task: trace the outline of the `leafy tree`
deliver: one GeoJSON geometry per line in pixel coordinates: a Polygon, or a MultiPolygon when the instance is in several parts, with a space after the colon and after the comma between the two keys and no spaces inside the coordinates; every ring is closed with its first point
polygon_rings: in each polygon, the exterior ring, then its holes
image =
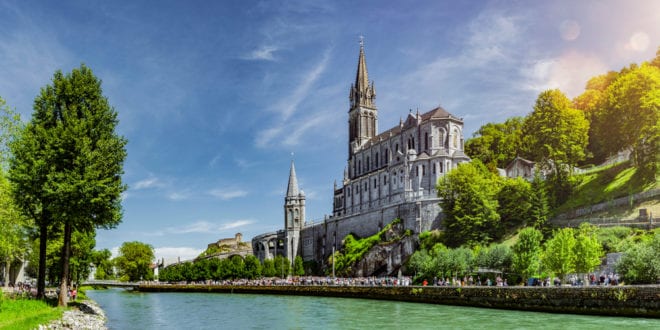
{"type": "Polygon", "coordinates": [[[500,220],[503,227],[509,232],[515,229],[526,225],[529,220],[533,223],[533,214],[531,214],[533,197],[533,191],[530,183],[522,178],[518,177],[503,180],[502,186],[496,196],[498,203],[498,207],[497,211],[500,216],[500,220]]]}
{"type": "Polygon", "coordinates": [[[277,255],[274,259],[275,276],[282,276],[280,277],[285,278],[290,274],[291,268],[291,264],[288,258],[284,257],[281,255],[277,255]]]}
{"type": "Polygon", "coordinates": [[[563,228],[554,232],[554,236],[546,242],[545,249],[542,259],[543,266],[548,270],[563,280],[566,275],[575,271],[576,258],[574,249],[576,242],[573,229],[571,228],[563,228]]]}
{"type": "Polygon", "coordinates": [[[297,276],[301,276],[305,275],[305,271],[304,269],[302,257],[298,255],[294,260],[294,266],[293,275],[297,276]]]}
{"type": "Polygon", "coordinates": [[[263,261],[262,272],[264,277],[274,277],[278,275],[275,268],[275,264],[273,259],[266,259],[263,261]]]}
{"type": "Polygon", "coordinates": [[[105,249],[98,251],[94,250],[91,254],[91,263],[95,266],[96,270],[94,277],[97,280],[102,280],[111,279],[114,277],[113,270],[112,256],[110,250],[105,249]]]}
{"type": "Polygon", "coordinates": [[[2,167],[0,167],[0,262],[0,266],[4,266],[4,274],[3,274],[5,288],[9,285],[9,272],[12,264],[15,260],[24,258],[27,251],[27,231],[29,227],[29,222],[20,213],[16,207],[10,192],[10,186],[9,182],[4,175],[2,167]]]}
{"type": "Polygon", "coordinates": [[[574,249],[575,257],[575,271],[578,273],[587,273],[592,271],[601,264],[601,258],[603,255],[602,247],[599,241],[598,241],[596,232],[597,228],[587,222],[581,224],[576,233],[576,240],[574,249]]]}
{"type": "MultiPolygon", "coordinates": [[[[424,278],[428,279],[432,278],[436,275],[437,271],[435,268],[436,264],[431,256],[426,249],[416,250],[412,255],[409,260],[409,266],[413,269],[416,274],[416,278],[424,278]]],[[[437,244],[444,246],[440,243],[437,244]]]]}
{"type": "Polygon", "coordinates": [[[463,163],[440,179],[437,187],[438,195],[441,199],[440,204],[446,216],[444,220],[446,242],[448,246],[455,247],[465,243],[472,244],[486,243],[498,237],[499,233],[499,222],[500,218],[496,211],[498,206],[497,202],[494,197],[497,190],[498,180],[493,174],[489,172],[479,160],[474,160],[470,163],[463,163]]]}
{"type": "Polygon", "coordinates": [[[534,177],[533,181],[531,182],[530,203],[530,208],[528,213],[527,224],[535,227],[536,228],[541,228],[545,223],[549,214],[549,208],[546,190],[546,183],[541,178],[539,173],[537,172],[534,177]]]}
{"type": "Polygon", "coordinates": [[[119,254],[114,261],[118,269],[118,272],[122,281],[128,281],[153,280],[153,273],[150,268],[150,266],[154,259],[154,252],[152,246],[138,241],[134,241],[130,242],[124,242],[119,250],[119,254]]]}
{"type": "Polygon", "coordinates": [[[52,84],[43,88],[35,100],[33,117],[17,141],[12,146],[12,157],[10,171],[10,179],[15,185],[15,197],[23,212],[36,221],[40,231],[40,255],[38,292],[42,295],[45,260],[41,257],[46,251],[48,227],[54,223],[62,223],[64,227],[62,253],[61,287],[59,305],[66,305],[67,280],[69,276],[69,260],[71,252],[71,236],[74,231],[90,232],[98,228],[114,228],[121,220],[120,194],[126,189],[121,180],[123,162],[126,156],[125,146],[126,140],[116,134],[117,114],[102,93],[101,83],[85,65],[64,76],[59,70],[54,75],[52,84]]]}
{"type": "Polygon", "coordinates": [[[260,278],[262,274],[262,269],[261,264],[256,256],[252,255],[249,255],[245,257],[245,270],[246,278],[251,279],[260,278]]]}
{"type": "Polygon", "coordinates": [[[543,236],[539,230],[531,227],[528,227],[521,230],[519,233],[518,241],[512,246],[512,269],[522,276],[523,280],[527,280],[532,275],[537,274],[539,269],[541,253],[541,241],[543,236]]]}
{"type": "Polygon", "coordinates": [[[467,140],[465,144],[465,153],[473,159],[478,159],[483,163],[491,167],[505,168],[516,156],[522,154],[522,137],[521,139],[523,119],[522,117],[511,117],[503,123],[488,123],[482,126],[473,134],[473,138],[467,140]]]}
{"type": "Polygon", "coordinates": [[[660,232],[656,232],[651,241],[643,242],[634,245],[626,251],[616,265],[617,272],[621,274],[625,282],[629,284],[656,284],[660,278],[660,232]]]}
{"type": "Polygon", "coordinates": [[[614,82],[610,85],[607,91],[607,96],[602,115],[604,121],[610,123],[609,127],[603,130],[598,137],[607,142],[607,149],[608,153],[614,153],[627,147],[633,147],[633,159],[635,163],[647,179],[654,180],[658,165],[658,155],[660,127],[660,68],[646,64],[638,67],[632,67],[629,72],[624,73],[614,82]]]}
{"type": "MultiPolygon", "coordinates": [[[[572,169],[581,161],[585,159],[588,140],[589,123],[582,112],[572,108],[571,103],[560,90],[549,90],[541,93],[537,99],[533,112],[526,118],[523,127],[524,143],[531,159],[538,162],[541,167],[554,173],[555,186],[565,187],[572,169]]],[[[568,196],[567,192],[554,190],[554,206],[561,204],[568,196]]]]}
{"type": "Polygon", "coordinates": [[[477,255],[476,260],[476,264],[480,267],[491,269],[502,270],[507,270],[511,267],[513,254],[511,248],[503,244],[497,244],[489,247],[480,249],[477,255]]]}

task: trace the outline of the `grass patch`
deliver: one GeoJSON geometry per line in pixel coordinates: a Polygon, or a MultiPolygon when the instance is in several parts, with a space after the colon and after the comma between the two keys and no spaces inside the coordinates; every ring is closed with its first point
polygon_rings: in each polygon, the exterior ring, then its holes
{"type": "Polygon", "coordinates": [[[645,183],[640,176],[636,168],[632,166],[630,162],[622,163],[597,169],[584,174],[576,175],[572,177],[576,185],[574,190],[567,202],[562,205],[558,208],[556,213],[562,213],[577,208],[609,201],[619,198],[628,196],[648,190],[660,187],[659,182],[645,183]]]}
{"type": "Polygon", "coordinates": [[[41,324],[46,324],[53,320],[61,318],[64,311],[64,309],[51,306],[45,301],[29,299],[14,299],[2,298],[0,308],[0,329],[32,329],[36,328],[41,324]]]}

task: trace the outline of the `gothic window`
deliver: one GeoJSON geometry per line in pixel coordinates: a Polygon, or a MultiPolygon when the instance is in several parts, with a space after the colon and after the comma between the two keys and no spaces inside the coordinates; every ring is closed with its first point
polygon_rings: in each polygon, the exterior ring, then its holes
{"type": "Polygon", "coordinates": [[[364,189],[366,193],[368,190],[368,186],[367,182],[364,182],[364,189]]]}
{"type": "Polygon", "coordinates": [[[443,173],[443,163],[441,163],[443,162],[439,163],[439,172],[442,173],[443,173]]]}
{"type": "Polygon", "coordinates": [[[428,150],[428,140],[429,142],[428,136],[428,132],[426,132],[425,135],[424,143],[425,143],[424,149],[427,150],[428,150]]]}
{"type": "Polygon", "coordinates": [[[358,164],[357,168],[358,166],[358,172],[359,170],[358,174],[362,172],[361,161],[362,160],[358,160],[358,164]]]}
{"type": "Polygon", "coordinates": [[[287,222],[289,227],[292,226],[293,217],[293,213],[292,210],[289,210],[288,213],[288,217],[287,222]]]}
{"type": "Polygon", "coordinates": [[[387,185],[387,177],[385,174],[383,177],[383,185],[387,185]]]}
{"type": "Polygon", "coordinates": [[[386,166],[389,162],[389,149],[385,149],[385,155],[384,164],[386,164],[386,166]]]}
{"type": "Polygon", "coordinates": [[[369,171],[370,169],[370,158],[371,157],[367,156],[366,162],[365,166],[366,164],[366,171],[369,171]]]}
{"type": "Polygon", "coordinates": [[[426,175],[425,174],[425,165],[422,165],[422,176],[426,175]]]}
{"type": "Polygon", "coordinates": [[[373,187],[374,189],[377,188],[377,179],[375,178],[374,177],[373,184],[374,182],[373,187]]]}
{"type": "Polygon", "coordinates": [[[454,128],[452,140],[452,144],[454,148],[458,148],[458,131],[455,129],[454,128]]]}
{"type": "Polygon", "coordinates": [[[398,142],[395,146],[395,151],[398,153],[400,151],[398,142]]]}
{"type": "Polygon", "coordinates": [[[347,188],[347,194],[349,198],[351,196],[351,192],[350,188],[347,188]]]}
{"type": "Polygon", "coordinates": [[[415,141],[414,137],[411,137],[411,149],[415,149],[415,141]]]}
{"type": "Polygon", "coordinates": [[[437,164],[435,163],[433,163],[432,169],[432,173],[435,174],[436,174],[436,168],[437,164]]]}
{"type": "Polygon", "coordinates": [[[375,167],[378,168],[379,166],[379,154],[380,153],[376,152],[375,159],[375,167]]]}

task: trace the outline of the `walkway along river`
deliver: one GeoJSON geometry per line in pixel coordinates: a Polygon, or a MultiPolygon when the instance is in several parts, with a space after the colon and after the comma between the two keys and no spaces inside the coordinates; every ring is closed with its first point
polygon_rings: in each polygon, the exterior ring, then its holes
{"type": "Polygon", "coordinates": [[[293,328],[320,329],[397,329],[413,327],[417,329],[445,328],[450,329],[564,329],[568,328],[591,329],[615,328],[620,329],[660,329],[660,319],[558,314],[426,304],[397,301],[379,301],[371,299],[350,299],[327,297],[258,294],[179,292],[144,293],[123,289],[90,290],[86,293],[105,310],[108,319],[107,326],[111,329],[222,329],[227,328],[250,329],[288,329],[293,328]]]}

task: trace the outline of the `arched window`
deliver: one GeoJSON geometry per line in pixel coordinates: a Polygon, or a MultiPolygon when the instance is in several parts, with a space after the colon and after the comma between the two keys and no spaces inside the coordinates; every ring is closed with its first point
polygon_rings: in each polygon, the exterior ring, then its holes
{"type": "Polygon", "coordinates": [[[379,154],[380,153],[376,152],[375,159],[375,168],[378,168],[379,166],[379,154]]]}
{"type": "Polygon", "coordinates": [[[385,149],[385,155],[384,164],[386,164],[386,166],[389,162],[389,149],[385,149]]]}
{"type": "Polygon", "coordinates": [[[398,142],[396,145],[395,143],[395,152],[399,153],[398,152],[400,151],[398,142]]]}
{"type": "Polygon", "coordinates": [[[358,172],[359,170],[358,174],[362,172],[361,161],[362,160],[358,160],[358,164],[357,168],[358,166],[358,172]]]}
{"type": "Polygon", "coordinates": [[[424,149],[427,150],[428,150],[428,143],[429,141],[428,136],[428,132],[426,132],[425,135],[424,143],[425,143],[424,149]]]}
{"type": "Polygon", "coordinates": [[[370,169],[370,158],[371,157],[367,156],[365,166],[366,164],[365,168],[366,166],[366,171],[369,171],[370,169]]]}

